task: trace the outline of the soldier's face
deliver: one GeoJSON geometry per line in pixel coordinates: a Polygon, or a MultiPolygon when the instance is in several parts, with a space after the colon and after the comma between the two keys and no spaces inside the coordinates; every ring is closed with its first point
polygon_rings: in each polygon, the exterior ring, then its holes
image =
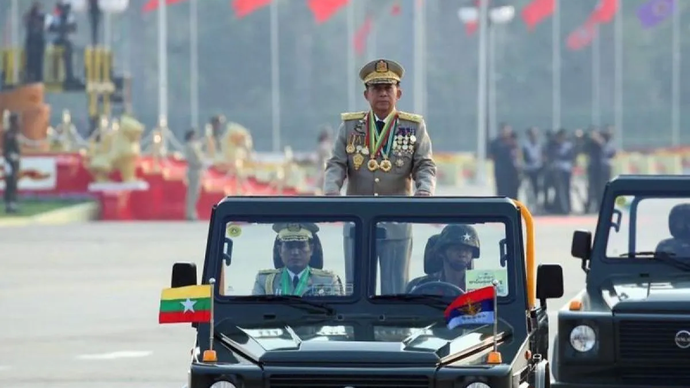
{"type": "Polygon", "coordinates": [[[453,270],[460,271],[466,270],[472,259],[472,251],[469,247],[462,245],[452,245],[447,247],[444,253],[446,262],[453,270]]]}
{"type": "Polygon", "coordinates": [[[287,268],[296,273],[302,271],[309,263],[312,252],[312,248],[310,242],[306,241],[287,241],[281,243],[280,255],[283,263],[287,268]]]}
{"type": "Polygon", "coordinates": [[[402,91],[397,85],[391,84],[377,84],[373,85],[369,85],[363,94],[372,108],[379,111],[386,111],[391,110],[402,95],[402,91]]]}

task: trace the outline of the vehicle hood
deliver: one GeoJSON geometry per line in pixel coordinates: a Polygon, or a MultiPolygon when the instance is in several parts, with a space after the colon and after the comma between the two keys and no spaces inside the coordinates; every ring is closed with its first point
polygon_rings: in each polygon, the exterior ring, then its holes
{"type": "MultiPolygon", "coordinates": [[[[394,364],[398,365],[435,366],[440,363],[453,362],[453,364],[480,365],[484,362],[484,355],[491,350],[493,336],[484,332],[456,330],[451,331],[443,327],[379,327],[363,335],[355,332],[354,327],[321,325],[295,327],[286,325],[272,328],[255,328],[234,326],[231,330],[226,326],[221,335],[223,343],[256,362],[269,365],[291,365],[298,364],[323,365],[328,364],[371,365],[394,364]]],[[[506,333],[500,333],[499,338],[507,337],[506,333]]]]}
{"type": "Polygon", "coordinates": [[[687,302],[690,298],[690,275],[682,276],[657,276],[648,278],[632,277],[625,277],[612,280],[608,287],[601,291],[604,299],[614,313],[619,312],[686,311],[690,310],[687,302]]]}

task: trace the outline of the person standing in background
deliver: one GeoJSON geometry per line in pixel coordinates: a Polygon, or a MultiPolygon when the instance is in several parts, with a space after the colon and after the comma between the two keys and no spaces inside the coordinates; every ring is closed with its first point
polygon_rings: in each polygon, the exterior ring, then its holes
{"type": "Polygon", "coordinates": [[[318,174],[316,183],[316,187],[320,190],[323,186],[324,182],[325,170],[327,161],[331,158],[333,145],[332,138],[332,131],[330,126],[324,126],[317,140],[318,144],[317,143],[316,163],[318,170],[318,174]]]}
{"type": "Polygon", "coordinates": [[[185,135],[185,155],[187,163],[187,171],[186,175],[187,181],[186,202],[185,213],[187,220],[194,221],[198,219],[197,210],[197,205],[201,188],[201,179],[203,175],[205,163],[204,162],[204,156],[201,150],[201,145],[198,140],[194,129],[190,129],[185,135]]]}
{"type": "Polygon", "coordinates": [[[28,12],[24,15],[24,23],[26,30],[25,46],[24,47],[26,57],[25,82],[29,83],[34,82],[42,82],[43,78],[43,66],[46,42],[45,35],[49,23],[49,19],[42,9],[41,3],[36,1],[28,12]]]}
{"type": "Polygon", "coordinates": [[[524,164],[523,167],[528,183],[529,187],[526,191],[528,198],[528,203],[536,209],[540,209],[541,205],[539,200],[541,192],[541,185],[543,166],[543,145],[539,138],[539,132],[536,127],[532,127],[527,130],[527,137],[522,145],[522,151],[524,164]]]}
{"type": "Polygon", "coordinates": [[[88,0],[88,11],[90,23],[92,46],[98,46],[98,34],[100,22],[101,14],[99,0],[88,0]]]}
{"type": "Polygon", "coordinates": [[[19,116],[15,113],[11,113],[9,117],[7,125],[3,135],[3,146],[4,172],[5,188],[4,193],[5,211],[9,214],[18,212],[17,195],[18,197],[18,184],[20,168],[21,150],[19,138],[20,132],[19,116]]]}

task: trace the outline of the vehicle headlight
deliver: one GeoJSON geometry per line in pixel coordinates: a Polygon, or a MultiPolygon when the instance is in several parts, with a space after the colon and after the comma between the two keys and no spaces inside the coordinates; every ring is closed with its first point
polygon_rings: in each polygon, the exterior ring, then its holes
{"type": "Polygon", "coordinates": [[[209,388],[235,388],[237,387],[233,384],[229,382],[225,381],[220,381],[215,383],[209,388]]]}
{"type": "Polygon", "coordinates": [[[570,343],[572,347],[576,350],[580,352],[587,352],[591,350],[594,346],[596,342],[596,335],[594,330],[590,326],[584,325],[579,325],[572,330],[570,334],[570,343]]]}
{"type": "Polygon", "coordinates": [[[491,388],[489,385],[481,382],[475,382],[470,384],[465,388],[491,388]]]}

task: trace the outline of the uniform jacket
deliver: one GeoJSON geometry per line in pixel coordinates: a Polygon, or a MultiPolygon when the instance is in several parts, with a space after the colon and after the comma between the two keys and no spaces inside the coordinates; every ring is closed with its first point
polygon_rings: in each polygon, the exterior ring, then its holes
{"type": "MultiPolygon", "coordinates": [[[[426,191],[433,195],[436,184],[436,165],[432,157],[432,144],[426,130],[426,126],[422,116],[398,111],[399,116],[398,133],[408,132],[416,136],[416,141],[409,152],[404,152],[398,156],[391,155],[394,167],[388,172],[384,172],[379,169],[373,172],[369,171],[366,166],[369,156],[365,157],[365,162],[356,170],[353,160],[354,154],[349,154],[346,150],[348,144],[352,142],[353,137],[361,146],[365,146],[364,141],[367,129],[365,119],[368,112],[356,112],[341,114],[342,121],[335,139],[331,158],[327,162],[324,186],[324,192],[339,192],[347,178],[347,195],[391,195],[408,196],[413,195],[413,181],[417,191],[426,191]],[[395,163],[399,158],[403,163],[400,167],[395,163]]],[[[381,156],[376,159],[381,162],[381,156]]]]}
{"type": "Polygon", "coordinates": [[[191,141],[186,143],[184,147],[185,153],[185,157],[190,171],[198,171],[202,170],[204,166],[203,161],[203,155],[197,142],[191,141]]]}
{"type": "MultiPolygon", "coordinates": [[[[310,268],[310,274],[304,294],[300,296],[343,296],[345,295],[340,278],[332,272],[313,268],[310,268]]],[[[274,269],[261,270],[256,276],[252,295],[280,295],[282,288],[282,275],[286,268],[274,269]]]]}
{"type": "MultiPolygon", "coordinates": [[[[331,158],[327,160],[323,191],[327,193],[339,192],[347,179],[346,195],[357,195],[374,196],[383,195],[410,196],[414,194],[413,183],[417,191],[425,191],[433,195],[435,190],[437,168],[433,159],[432,144],[422,116],[399,111],[398,125],[396,135],[414,135],[416,141],[406,150],[401,150],[398,155],[391,153],[390,159],[394,167],[387,173],[379,169],[372,172],[366,166],[369,156],[364,156],[364,162],[358,169],[354,161],[356,153],[348,153],[346,149],[349,144],[356,146],[367,147],[365,140],[367,130],[366,119],[368,111],[344,113],[341,116],[342,121],[335,139],[331,158]]],[[[411,237],[411,226],[407,224],[386,223],[387,239],[404,239],[411,237]]],[[[383,159],[379,155],[376,160],[380,163],[383,159]]],[[[347,226],[344,233],[348,234],[347,226]]]]}

